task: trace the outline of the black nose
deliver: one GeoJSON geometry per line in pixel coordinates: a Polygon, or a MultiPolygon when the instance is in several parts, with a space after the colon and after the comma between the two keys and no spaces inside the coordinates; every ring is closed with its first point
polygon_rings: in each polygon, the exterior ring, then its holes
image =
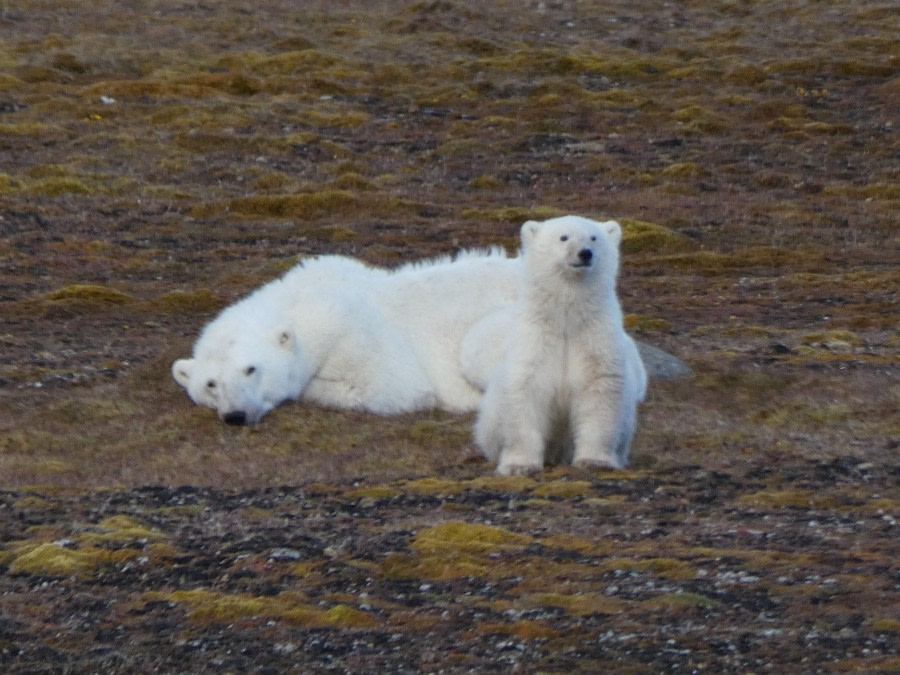
{"type": "Polygon", "coordinates": [[[578,254],[579,259],[586,265],[591,263],[593,255],[592,249],[587,248],[583,248],[578,254]]]}
{"type": "Polygon", "coordinates": [[[234,411],[228,413],[224,415],[223,419],[226,424],[239,426],[246,423],[246,413],[242,411],[234,411]]]}

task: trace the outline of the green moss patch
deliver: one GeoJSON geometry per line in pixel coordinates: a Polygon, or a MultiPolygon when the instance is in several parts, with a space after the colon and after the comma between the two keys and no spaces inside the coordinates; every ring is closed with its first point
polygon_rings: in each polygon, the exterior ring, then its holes
{"type": "Polygon", "coordinates": [[[400,495],[404,493],[403,489],[399,487],[384,485],[374,485],[372,486],[365,486],[353,489],[347,492],[347,496],[351,498],[360,498],[373,500],[378,499],[389,499],[400,495]]]}
{"type": "Polygon", "coordinates": [[[67,177],[61,177],[57,178],[50,178],[34,182],[28,186],[27,191],[33,194],[43,195],[51,197],[67,194],[90,194],[94,190],[83,182],[75,178],[67,177]]]}
{"type": "Polygon", "coordinates": [[[808,333],[802,337],[803,344],[812,345],[820,345],[832,348],[843,347],[849,348],[862,346],[863,342],[857,334],[846,330],[833,330],[824,332],[808,333]]]}
{"type": "Polygon", "coordinates": [[[623,228],[623,239],[621,249],[624,254],[648,253],[674,253],[694,249],[695,245],[691,239],[659,224],[625,218],[619,221],[623,228]]]}
{"type": "Polygon", "coordinates": [[[101,564],[111,562],[106,552],[74,550],[69,549],[54,543],[44,543],[31,547],[27,547],[9,561],[9,573],[64,577],[86,573],[101,564]]]}
{"type": "Polygon", "coordinates": [[[467,483],[474,488],[495,491],[505,493],[524,493],[529,492],[535,488],[538,484],[537,480],[531,477],[525,476],[504,476],[490,475],[473,479],[467,483]]]}
{"type": "Polygon", "coordinates": [[[456,552],[479,553],[518,550],[532,542],[532,537],[512,532],[500,527],[456,521],[450,521],[419,532],[411,545],[414,550],[427,554],[444,553],[451,554],[456,552]]]}
{"type": "Polygon", "coordinates": [[[404,492],[422,495],[450,495],[462,492],[467,488],[464,482],[434,478],[423,478],[406,482],[402,487],[404,492]]]}
{"type": "Polygon", "coordinates": [[[536,497],[545,498],[554,498],[569,499],[577,497],[583,497],[593,493],[593,487],[591,483],[587,481],[571,480],[555,480],[553,481],[545,482],[535,487],[533,493],[536,497]]]}
{"type": "Polygon", "coordinates": [[[224,298],[214,291],[209,289],[200,289],[188,291],[178,289],[168,292],[157,298],[146,303],[146,308],[150,311],[168,314],[202,314],[221,310],[225,304],[224,298]]]}
{"type": "Polygon", "coordinates": [[[671,118],[682,125],[681,129],[684,134],[698,134],[702,133],[713,134],[721,132],[728,128],[728,121],[724,116],[702,105],[692,104],[676,110],[671,114],[671,118]]]}
{"type": "Polygon", "coordinates": [[[882,618],[870,621],[868,625],[873,632],[896,634],[900,634],[900,620],[891,618],[882,618]]]}
{"type": "Polygon", "coordinates": [[[202,589],[189,590],[179,590],[168,594],[156,593],[144,594],[147,600],[164,599],[188,607],[188,617],[195,623],[233,623],[237,621],[262,618],[274,619],[309,628],[371,628],[381,623],[370,613],[342,604],[337,604],[327,609],[315,604],[311,604],[304,595],[288,592],[272,596],[254,596],[247,594],[225,593],[202,589]]]}
{"type": "Polygon", "coordinates": [[[671,331],[673,327],[671,323],[665,319],[652,317],[638,314],[627,314],[624,318],[624,322],[625,328],[631,331],[650,332],[664,332],[671,331]]]}
{"type": "Polygon", "coordinates": [[[44,297],[48,300],[60,302],[87,301],[94,303],[108,305],[119,305],[134,302],[135,298],[130,295],[109,287],[89,284],[73,284],[47,293],[44,297]]]}
{"type": "Polygon", "coordinates": [[[116,515],[105,519],[96,525],[88,526],[56,541],[42,541],[40,532],[36,532],[36,539],[9,542],[0,553],[0,563],[8,565],[10,574],[58,577],[79,576],[90,576],[110,565],[121,564],[141,556],[158,560],[169,557],[175,553],[165,542],[165,535],[128,516],[116,515]]]}
{"type": "Polygon", "coordinates": [[[381,567],[381,574],[388,578],[426,578],[444,580],[462,577],[496,575],[499,571],[493,556],[500,554],[513,554],[520,551],[532,541],[531,537],[512,532],[499,527],[455,521],[451,521],[420,531],[410,545],[416,555],[411,555],[395,553],[387,556],[381,567]]]}

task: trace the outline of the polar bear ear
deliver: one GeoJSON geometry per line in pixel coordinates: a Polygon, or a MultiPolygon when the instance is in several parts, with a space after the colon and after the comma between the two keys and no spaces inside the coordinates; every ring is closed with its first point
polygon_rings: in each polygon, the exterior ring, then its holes
{"type": "Polygon", "coordinates": [[[536,235],[540,225],[540,223],[533,220],[529,220],[522,225],[520,232],[521,239],[523,247],[527,246],[532,241],[536,235]]]}
{"type": "Polygon", "coordinates": [[[622,239],[622,230],[620,224],[615,221],[607,221],[602,224],[603,229],[611,242],[617,247],[618,247],[622,239]]]}
{"type": "Polygon", "coordinates": [[[174,362],[172,366],[172,374],[177,383],[183,387],[188,388],[190,381],[190,375],[194,363],[194,359],[181,359],[174,362]]]}

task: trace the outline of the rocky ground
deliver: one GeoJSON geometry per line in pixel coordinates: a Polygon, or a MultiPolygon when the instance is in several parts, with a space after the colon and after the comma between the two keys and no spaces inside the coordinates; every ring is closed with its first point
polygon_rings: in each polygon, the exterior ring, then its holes
{"type": "Polygon", "coordinates": [[[0,530],[5,540],[0,663],[17,672],[123,671],[198,672],[433,672],[683,672],[888,671],[897,668],[897,537],[893,509],[898,470],[841,457],[827,462],[723,472],[690,465],[667,471],[632,471],[584,474],[558,469],[538,479],[490,477],[480,463],[443,477],[391,482],[279,487],[237,492],[187,486],[53,495],[30,490],[0,494],[0,530]]]}
{"type": "Polygon", "coordinates": [[[534,672],[886,672],[900,669],[897,558],[900,280],[897,13],[891,3],[593,2],[255,2],[23,2],[0,6],[0,669],[13,672],[515,671],[534,672]],[[625,228],[620,291],[629,329],[638,339],[682,357],[693,369],[689,377],[652,381],[627,472],[581,472],[557,466],[534,478],[499,478],[471,451],[471,419],[434,412],[389,418],[289,404],[253,428],[229,428],[190,402],[168,373],[215,311],[286,270],[302,255],[341,253],[385,266],[494,243],[513,251],[520,223],[566,213],[621,219],[625,228]]]}

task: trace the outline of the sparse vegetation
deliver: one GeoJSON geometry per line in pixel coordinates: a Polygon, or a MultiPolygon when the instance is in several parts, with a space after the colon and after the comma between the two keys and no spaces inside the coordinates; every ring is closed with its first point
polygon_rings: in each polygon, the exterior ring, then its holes
{"type": "Polygon", "coordinates": [[[896,524],[899,258],[896,111],[900,106],[895,13],[886,4],[791,1],[784,3],[465,2],[189,3],[149,0],[125,12],[116,4],[22,1],[0,8],[0,398],[0,670],[247,670],[256,666],[384,670],[784,670],[897,670],[896,524]],[[343,253],[385,266],[474,246],[517,247],[520,223],[572,212],[624,222],[622,298],[630,331],[690,361],[695,377],[651,384],[628,472],[547,471],[543,476],[502,478],[471,454],[470,417],[430,413],[389,418],[285,404],[255,428],[228,428],[186,398],[168,372],[212,314],[310,254],[343,253]]]}

